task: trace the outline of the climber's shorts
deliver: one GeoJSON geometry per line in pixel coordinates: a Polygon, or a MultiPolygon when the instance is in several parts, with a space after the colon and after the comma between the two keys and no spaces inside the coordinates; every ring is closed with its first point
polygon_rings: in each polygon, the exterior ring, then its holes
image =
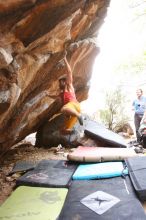
{"type": "MultiPolygon", "coordinates": [[[[75,124],[77,121],[77,117],[73,116],[70,116],[66,118],[65,122],[65,126],[64,127],[66,130],[71,129],[72,129],[75,124]]],[[[80,103],[76,102],[70,102],[66,104],[63,106],[64,110],[66,107],[66,109],[70,109],[75,110],[79,113],[81,112],[80,103]]]]}
{"type": "Polygon", "coordinates": [[[72,102],[69,102],[62,107],[64,108],[76,110],[79,114],[81,112],[80,103],[79,102],[75,102],[71,101],[72,102]]]}

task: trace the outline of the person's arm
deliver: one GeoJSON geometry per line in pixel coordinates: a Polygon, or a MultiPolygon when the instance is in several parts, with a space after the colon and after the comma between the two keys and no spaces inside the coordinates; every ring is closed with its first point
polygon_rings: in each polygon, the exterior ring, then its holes
{"type": "Polygon", "coordinates": [[[71,86],[73,82],[72,73],[71,67],[70,66],[65,56],[64,60],[67,67],[67,84],[71,86]]]}
{"type": "Polygon", "coordinates": [[[132,106],[132,111],[135,111],[135,101],[133,101],[132,106]]]}
{"type": "Polygon", "coordinates": [[[51,93],[49,92],[46,93],[47,96],[53,99],[55,99],[59,97],[59,93],[56,91],[52,91],[51,93]]]}
{"type": "Polygon", "coordinates": [[[58,98],[58,95],[46,95],[49,96],[49,97],[54,99],[58,98]]]}

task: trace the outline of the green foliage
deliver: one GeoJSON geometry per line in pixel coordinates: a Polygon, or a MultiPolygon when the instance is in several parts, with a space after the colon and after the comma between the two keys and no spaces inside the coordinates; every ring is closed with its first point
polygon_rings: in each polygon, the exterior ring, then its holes
{"type": "MultiPolygon", "coordinates": [[[[132,87],[137,87],[145,85],[146,61],[146,16],[146,0],[121,0],[121,5],[124,4],[124,9],[127,9],[123,13],[127,22],[125,23],[123,18],[123,24],[125,24],[125,28],[122,29],[122,24],[118,24],[121,28],[122,32],[119,32],[123,38],[120,38],[120,42],[118,50],[111,51],[111,57],[116,55],[115,60],[111,58],[111,63],[110,63],[112,67],[110,72],[112,80],[113,85],[117,84],[122,86],[123,91],[119,87],[114,90],[109,91],[107,86],[104,90],[108,91],[105,95],[105,107],[100,112],[100,117],[97,113],[94,117],[97,121],[101,121],[105,124],[107,128],[116,131],[131,119],[127,117],[128,114],[130,118],[129,111],[127,114],[127,106],[131,103],[127,99],[123,92],[125,89],[129,92],[128,96],[131,96],[130,92],[132,89],[132,87]]],[[[108,60],[110,62],[110,56],[108,60]]],[[[113,46],[114,49],[114,43],[113,46]]]]}
{"type": "Polygon", "coordinates": [[[100,110],[100,118],[102,122],[103,123],[104,123],[107,128],[111,130],[115,131],[118,126],[119,128],[119,125],[123,125],[123,124],[128,122],[129,119],[126,113],[126,109],[125,108],[127,101],[126,97],[122,92],[121,88],[117,88],[114,90],[108,91],[108,94],[106,91],[105,98],[105,109],[100,110]]]}
{"type": "Polygon", "coordinates": [[[122,63],[120,65],[116,66],[114,71],[117,75],[117,73],[120,75],[127,75],[131,76],[138,75],[143,72],[146,68],[146,50],[144,50],[143,53],[140,54],[136,56],[132,57],[131,57],[122,63]]]}

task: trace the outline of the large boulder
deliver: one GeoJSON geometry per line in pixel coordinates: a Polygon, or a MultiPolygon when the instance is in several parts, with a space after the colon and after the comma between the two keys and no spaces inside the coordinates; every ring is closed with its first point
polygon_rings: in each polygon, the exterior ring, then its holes
{"type": "Polygon", "coordinates": [[[85,146],[92,146],[105,147],[109,146],[113,147],[113,145],[107,144],[107,141],[102,140],[98,138],[92,138],[89,136],[85,134],[85,130],[87,127],[89,123],[93,123],[98,124],[90,119],[88,115],[83,115],[84,123],[82,127],[79,123],[77,119],[77,121],[73,127],[71,133],[67,134],[62,133],[62,129],[64,126],[65,120],[67,120],[67,118],[62,114],[60,113],[56,115],[51,119],[45,122],[38,130],[36,134],[36,141],[35,146],[38,147],[50,148],[51,147],[56,147],[61,144],[62,146],[67,147],[76,147],[80,145],[85,146]]]}
{"type": "Polygon", "coordinates": [[[65,73],[65,67],[58,65],[64,55],[64,51],[67,50],[67,58],[73,71],[74,86],[78,100],[81,101],[87,98],[89,87],[89,83],[92,71],[92,67],[96,56],[99,50],[94,39],[98,35],[98,30],[104,19],[109,2],[108,0],[48,0],[8,0],[4,1],[0,1],[0,147],[1,155],[13,145],[24,138],[29,134],[37,130],[43,124],[46,119],[50,119],[60,108],[61,106],[57,99],[53,99],[52,95],[57,94],[58,90],[58,78],[65,73]]]}

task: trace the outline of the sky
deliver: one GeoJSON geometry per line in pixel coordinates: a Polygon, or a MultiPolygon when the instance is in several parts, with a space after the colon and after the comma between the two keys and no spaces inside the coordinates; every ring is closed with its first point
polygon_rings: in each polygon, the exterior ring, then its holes
{"type": "Polygon", "coordinates": [[[142,13],[143,11],[144,5],[139,4],[135,11],[134,3],[136,4],[144,1],[141,0],[131,0],[131,9],[127,3],[127,0],[111,0],[110,7],[109,7],[105,21],[100,30],[97,39],[97,43],[100,48],[100,52],[97,56],[93,67],[93,71],[91,80],[90,85],[91,83],[88,100],[82,103],[82,110],[91,115],[99,109],[104,108],[104,100],[103,89],[110,89],[117,85],[122,81],[124,85],[124,89],[130,89],[129,99],[130,97],[131,101],[135,96],[135,91],[137,87],[145,81],[146,83],[146,75],[144,72],[141,80],[134,76],[130,82],[128,78],[126,82],[125,76],[120,76],[120,79],[113,74],[115,66],[125,61],[130,57],[133,57],[141,53],[143,49],[146,44],[145,40],[146,38],[146,28],[144,31],[143,25],[136,21],[135,17],[135,13],[142,13]],[[134,26],[133,24],[134,18],[135,19],[134,26]]]}

